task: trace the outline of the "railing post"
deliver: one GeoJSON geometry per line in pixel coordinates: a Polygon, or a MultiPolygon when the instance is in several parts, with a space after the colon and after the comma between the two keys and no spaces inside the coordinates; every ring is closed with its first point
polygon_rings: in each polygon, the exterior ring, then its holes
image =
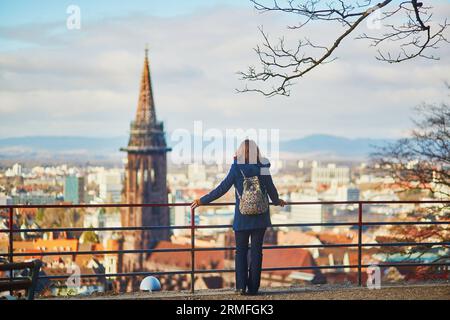
{"type": "Polygon", "coordinates": [[[9,210],[9,223],[8,227],[9,231],[9,242],[8,251],[9,259],[10,263],[13,263],[14,258],[13,237],[14,236],[13,229],[13,207],[10,207],[9,210]]]}
{"type": "MultiPolygon", "coordinates": [[[[14,246],[14,242],[13,235],[14,237],[13,226],[13,207],[9,207],[9,222],[8,226],[9,236],[9,243],[8,250],[9,262],[12,263],[14,262],[14,249],[13,244],[14,246]]],[[[14,277],[14,270],[11,269],[9,272],[10,281],[12,282],[14,277]]],[[[11,289],[10,291],[10,295],[13,295],[13,291],[11,289]]]]}
{"type": "Polygon", "coordinates": [[[359,201],[358,206],[358,286],[362,286],[362,232],[363,222],[362,218],[363,210],[363,203],[359,201]]]}
{"type": "Polygon", "coordinates": [[[195,291],[195,250],[194,252],[195,246],[195,209],[191,207],[191,293],[194,293],[195,291]]]}

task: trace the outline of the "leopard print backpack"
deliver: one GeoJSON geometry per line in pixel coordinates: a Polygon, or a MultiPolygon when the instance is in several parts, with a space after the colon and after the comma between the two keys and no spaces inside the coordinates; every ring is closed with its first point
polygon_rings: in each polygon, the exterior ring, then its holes
{"type": "Polygon", "coordinates": [[[240,170],[242,175],[244,179],[243,184],[243,191],[241,196],[238,191],[237,193],[240,200],[239,209],[242,215],[257,215],[261,214],[265,212],[269,209],[269,203],[267,193],[262,189],[258,176],[249,177],[245,177],[244,173],[240,170]]]}

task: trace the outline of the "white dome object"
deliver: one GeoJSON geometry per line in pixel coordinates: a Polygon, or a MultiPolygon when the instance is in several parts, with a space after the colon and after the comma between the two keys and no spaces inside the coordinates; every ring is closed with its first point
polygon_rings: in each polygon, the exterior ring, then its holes
{"type": "Polygon", "coordinates": [[[147,276],[141,281],[140,286],[140,290],[142,291],[146,291],[150,292],[155,291],[159,291],[161,290],[161,286],[159,280],[156,278],[152,276],[147,276]]]}

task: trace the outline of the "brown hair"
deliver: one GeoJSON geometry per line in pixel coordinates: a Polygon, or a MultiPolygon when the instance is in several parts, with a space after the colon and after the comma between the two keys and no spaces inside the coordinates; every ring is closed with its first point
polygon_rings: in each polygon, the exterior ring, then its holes
{"type": "Polygon", "coordinates": [[[236,152],[235,157],[236,158],[238,163],[241,164],[245,163],[248,164],[261,164],[261,156],[259,148],[254,140],[245,139],[240,145],[236,152]]]}

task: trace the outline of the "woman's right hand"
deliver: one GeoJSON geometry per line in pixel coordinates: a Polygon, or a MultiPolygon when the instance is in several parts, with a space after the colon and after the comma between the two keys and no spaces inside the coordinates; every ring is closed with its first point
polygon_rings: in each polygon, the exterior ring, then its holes
{"type": "Polygon", "coordinates": [[[194,209],[200,206],[201,204],[200,199],[195,199],[191,204],[191,209],[194,209]]]}
{"type": "Polygon", "coordinates": [[[286,203],[284,200],[280,199],[279,198],[279,203],[277,204],[281,207],[283,207],[287,204],[286,203]]]}

